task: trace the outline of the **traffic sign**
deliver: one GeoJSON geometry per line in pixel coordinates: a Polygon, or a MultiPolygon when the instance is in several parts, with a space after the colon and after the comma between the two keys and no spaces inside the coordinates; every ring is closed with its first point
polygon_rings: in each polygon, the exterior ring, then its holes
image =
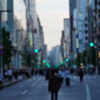
{"type": "Polygon", "coordinates": [[[0,50],[2,50],[3,49],[3,45],[0,45],[0,50]]]}
{"type": "Polygon", "coordinates": [[[3,53],[2,49],[1,51],[0,49],[0,55],[4,54],[3,53]]]}

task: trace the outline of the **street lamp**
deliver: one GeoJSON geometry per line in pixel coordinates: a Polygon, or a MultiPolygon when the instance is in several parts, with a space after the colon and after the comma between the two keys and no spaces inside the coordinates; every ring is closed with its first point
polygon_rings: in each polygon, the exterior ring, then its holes
{"type": "Polygon", "coordinates": [[[11,12],[11,10],[3,10],[1,11],[0,12],[0,44],[1,48],[0,51],[2,51],[0,54],[0,72],[2,75],[3,71],[2,73],[3,62],[2,55],[3,51],[2,38],[2,27],[1,22],[2,24],[1,20],[1,16],[3,12],[11,12]]]}

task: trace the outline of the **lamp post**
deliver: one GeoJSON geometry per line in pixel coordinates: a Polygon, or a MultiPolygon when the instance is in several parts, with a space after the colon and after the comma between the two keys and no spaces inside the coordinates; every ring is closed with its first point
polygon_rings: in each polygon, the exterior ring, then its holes
{"type": "Polygon", "coordinates": [[[98,47],[97,43],[97,39],[96,37],[95,44],[95,56],[96,60],[95,58],[96,64],[96,68],[95,66],[96,70],[96,74],[98,75],[98,55],[97,57],[98,53],[98,47]]]}
{"type": "Polygon", "coordinates": [[[1,49],[2,49],[0,53],[0,72],[2,75],[3,71],[2,73],[3,63],[3,59],[2,55],[3,51],[2,38],[2,26],[1,22],[2,23],[1,21],[2,19],[1,20],[2,16],[1,16],[3,12],[11,12],[11,10],[3,10],[1,11],[0,12],[0,41],[1,49]]]}

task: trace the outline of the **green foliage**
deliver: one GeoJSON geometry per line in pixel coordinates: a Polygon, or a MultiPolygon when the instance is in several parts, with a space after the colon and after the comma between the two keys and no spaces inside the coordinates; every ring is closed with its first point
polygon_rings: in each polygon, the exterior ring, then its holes
{"type": "Polygon", "coordinates": [[[3,48],[4,46],[3,51],[4,51],[3,58],[3,66],[5,64],[9,64],[11,61],[12,54],[12,50],[13,46],[12,45],[12,41],[10,39],[10,33],[9,32],[4,29],[6,28],[3,28],[2,31],[2,36],[3,48]]]}
{"type": "Polygon", "coordinates": [[[78,53],[77,55],[77,59],[76,57],[75,61],[78,67],[80,66],[80,63],[81,59],[80,61],[81,53],[78,53]]]}
{"type": "MultiPolygon", "coordinates": [[[[25,65],[30,67],[32,62],[31,61],[34,61],[36,63],[37,62],[37,53],[35,53],[33,55],[31,55],[32,54],[27,51],[26,49],[23,56],[23,60],[24,62],[23,65],[25,65]],[[32,59],[31,58],[32,57],[32,59]]],[[[33,64],[32,64],[33,65],[33,64]]],[[[33,67],[34,67],[34,66],[33,67]]]]}
{"type": "Polygon", "coordinates": [[[90,48],[90,51],[89,62],[90,63],[94,65],[96,65],[96,61],[95,58],[96,60],[95,56],[96,58],[95,53],[95,48],[90,48]]]}
{"type": "Polygon", "coordinates": [[[91,48],[90,49],[86,51],[86,50],[82,52],[84,53],[80,53],[78,54],[76,60],[75,58],[75,62],[79,67],[81,62],[82,63],[85,65],[86,65],[86,59],[86,57],[88,62],[87,63],[90,64],[96,65],[96,61],[95,58],[96,60],[95,56],[96,58],[95,53],[95,48],[93,47],[91,48]]]}

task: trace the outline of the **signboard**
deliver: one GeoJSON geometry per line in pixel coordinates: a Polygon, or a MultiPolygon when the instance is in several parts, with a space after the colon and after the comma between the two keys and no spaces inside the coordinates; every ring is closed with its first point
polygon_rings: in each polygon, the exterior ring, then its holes
{"type": "Polygon", "coordinates": [[[2,49],[1,51],[0,49],[0,55],[4,54],[3,53],[2,49]]]}
{"type": "Polygon", "coordinates": [[[3,49],[3,45],[0,45],[0,50],[2,50],[3,49]]]}

